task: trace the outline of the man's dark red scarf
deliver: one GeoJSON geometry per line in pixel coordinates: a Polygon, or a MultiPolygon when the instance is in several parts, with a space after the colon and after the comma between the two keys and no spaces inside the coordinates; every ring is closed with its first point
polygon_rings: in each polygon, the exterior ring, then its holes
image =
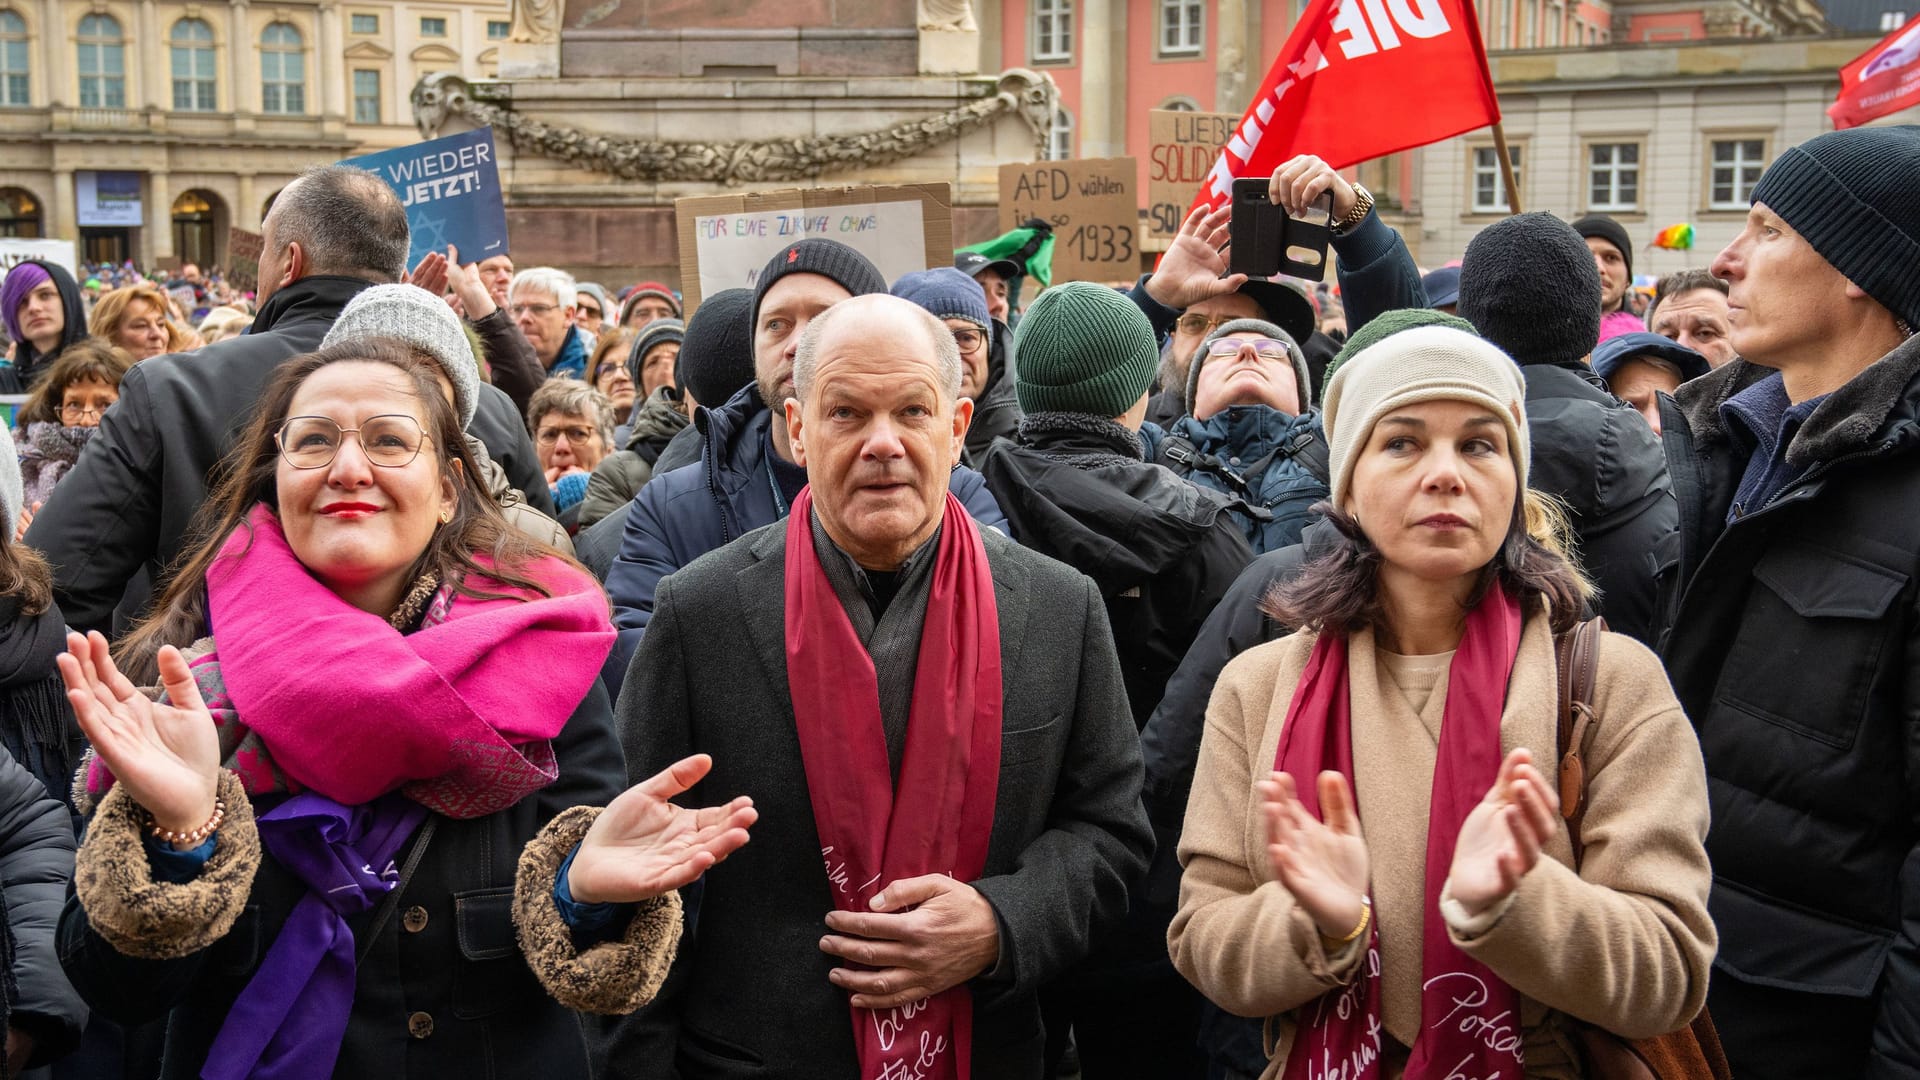
{"type": "MultiPolygon", "coordinates": [[[[894,881],[938,872],[969,882],[984,871],[997,794],[1002,720],[1001,654],[993,582],[979,531],[958,501],[948,493],[921,636],[909,719],[896,796],[883,728],[876,672],[819,560],[811,524],[811,490],[803,488],[788,519],[785,560],[785,640],[789,684],[813,812],[835,905],[839,910],[868,912],[870,899],[894,881]]],[[[972,998],[964,984],[912,1005],[886,1010],[851,1010],[861,1077],[915,1076],[933,1080],[964,1080],[970,1075],[972,998]]]]}
{"type": "MultiPolygon", "coordinates": [[[[1523,1075],[1518,994],[1494,973],[1452,944],[1438,906],[1464,820],[1496,780],[1503,757],[1499,727],[1523,625],[1520,607],[1496,582],[1467,618],[1465,632],[1451,665],[1431,793],[1425,870],[1420,1026],[1404,1075],[1407,1080],[1442,1080],[1450,1076],[1517,1079],[1523,1075]]],[[[1296,1032],[1283,1074],[1284,1080],[1368,1080],[1379,1076],[1383,1036],[1378,921],[1374,921],[1362,970],[1350,986],[1330,992],[1296,1011],[1296,1032]]],[[[1274,767],[1293,775],[1300,798],[1310,813],[1319,816],[1316,776],[1333,769],[1355,784],[1346,635],[1321,633],[1290,705],[1274,767]]],[[[1400,873],[1406,868],[1375,866],[1375,873],[1400,873]]]]}

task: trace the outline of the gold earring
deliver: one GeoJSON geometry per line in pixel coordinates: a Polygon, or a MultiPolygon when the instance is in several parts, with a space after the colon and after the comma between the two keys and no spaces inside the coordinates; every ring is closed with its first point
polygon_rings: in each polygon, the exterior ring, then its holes
{"type": "Polygon", "coordinates": [[[440,519],[442,524],[446,524],[450,523],[454,515],[453,509],[449,508],[442,511],[440,519]]]}

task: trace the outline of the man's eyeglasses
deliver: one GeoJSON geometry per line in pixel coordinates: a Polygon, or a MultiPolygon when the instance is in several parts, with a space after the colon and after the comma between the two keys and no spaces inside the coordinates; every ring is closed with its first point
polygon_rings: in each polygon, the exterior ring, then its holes
{"type": "Polygon", "coordinates": [[[61,405],[60,412],[62,418],[70,423],[78,421],[89,416],[97,418],[103,415],[107,406],[98,407],[81,405],[74,403],[61,405]]]}
{"type": "Polygon", "coordinates": [[[289,418],[276,434],[275,439],[282,455],[289,464],[298,469],[324,468],[333,462],[347,433],[355,436],[370,464],[386,468],[401,468],[413,463],[428,440],[416,419],[403,413],[370,417],[357,428],[342,428],[330,418],[317,416],[298,416],[289,418]]]}
{"type": "Polygon", "coordinates": [[[571,444],[579,444],[587,442],[596,433],[592,427],[555,427],[553,428],[542,428],[536,435],[537,442],[543,446],[555,446],[563,434],[571,444]]]}
{"type": "Polygon", "coordinates": [[[1230,315],[1209,316],[1197,313],[1189,313],[1181,316],[1175,323],[1175,327],[1180,333],[1192,336],[1202,336],[1223,325],[1242,316],[1230,315]]]}
{"type": "Polygon", "coordinates": [[[1263,359],[1282,360],[1290,360],[1290,354],[1284,342],[1269,338],[1242,339],[1224,338],[1212,342],[1208,348],[1208,357],[1219,357],[1235,355],[1244,347],[1251,346],[1256,354],[1263,359]]]}
{"type": "Polygon", "coordinates": [[[976,329],[959,329],[952,332],[959,349],[962,353],[973,353],[985,344],[986,336],[984,332],[976,329]]]}
{"type": "Polygon", "coordinates": [[[528,314],[537,317],[544,317],[558,309],[557,305],[551,304],[513,304],[508,309],[511,316],[516,318],[528,314]]]}
{"type": "Polygon", "coordinates": [[[578,306],[578,309],[581,314],[592,319],[599,319],[603,313],[599,307],[592,305],[583,304],[578,306]]]}

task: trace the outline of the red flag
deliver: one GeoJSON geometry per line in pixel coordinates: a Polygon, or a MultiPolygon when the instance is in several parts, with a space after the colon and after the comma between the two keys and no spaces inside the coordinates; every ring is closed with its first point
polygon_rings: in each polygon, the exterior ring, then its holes
{"type": "Polygon", "coordinates": [[[1192,205],[1224,206],[1235,177],[1264,177],[1301,152],[1319,155],[1337,169],[1497,123],[1500,115],[1472,0],[1311,0],[1192,205]]]}
{"type": "Polygon", "coordinates": [[[1838,98],[1826,111],[1838,130],[1849,128],[1920,103],[1920,14],[1848,64],[1840,71],[1842,86],[1838,98]]]}

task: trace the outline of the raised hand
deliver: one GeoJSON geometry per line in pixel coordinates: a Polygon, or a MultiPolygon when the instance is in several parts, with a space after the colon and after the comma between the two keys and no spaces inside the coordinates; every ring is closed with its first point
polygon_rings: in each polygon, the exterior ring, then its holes
{"type": "Polygon", "coordinates": [[[203,826],[213,816],[220,763],[217,727],[179,650],[164,645],[157,656],[161,682],[172,705],[150,701],[112,664],[107,640],[96,631],[84,636],[70,632],[67,651],[56,659],[80,727],[116,779],[161,828],[186,833],[203,826]]]}
{"type": "Polygon", "coordinates": [[[1199,206],[1188,215],[1145,286],[1147,294],[1165,307],[1181,310],[1208,299],[1234,292],[1248,280],[1245,274],[1226,275],[1227,261],[1221,250],[1228,240],[1231,209],[1230,205],[1212,211],[1199,206]]]}
{"type": "Polygon", "coordinates": [[[750,798],[741,796],[722,806],[693,810],[668,801],[700,781],[711,770],[712,760],[708,755],[695,755],[679,761],[615,798],[595,821],[583,839],[569,869],[568,888],[575,900],[584,903],[644,901],[689,884],[748,841],[748,829],[758,817],[750,798]]]}
{"type": "Polygon", "coordinates": [[[1338,772],[1326,771],[1318,776],[1319,803],[1324,820],[1314,818],[1300,801],[1293,776],[1277,771],[1259,785],[1268,838],[1268,854],[1273,875],[1315,923],[1324,938],[1342,940],[1360,924],[1369,887],[1369,858],[1348,783],[1338,772]]]}
{"type": "Polygon", "coordinates": [[[1558,794],[1533,764],[1531,751],[1519,747],[1508,754],[1492,787],[1463,823],[1456,844],[1447,891],[1471,915],[1477,915],[1510,895],[1539,859],[1542,847],[1558,828],[1558,794]]]}
{"type": "Polygon", "coordinates": [[[1351,211],[1359,198],[1351,184],[1321,158],[1313,155],[1299,155],[1280,165],[1270,178],[1269,197],[1276,204],[1284,206],[1290,215],[1298,215],[1329,189],[1333,192],[1331,218],[1337,222],[1351,211]]]}
{"type": "Polygon", "coordinates": [[[451,301],[465,318],[472,322],[483,319],[498,309],[478,273],[477,264],[462,265],[458,260],[457,247],[448,244],[446,259],[446,279],[451,292],[451,301]]]}
{"type": "Polygon", "coordinates": [[[436,296],[442,295],[445,291],[449,275],[447,258],[439,253],[429,251],[409,274],[405,275],[403,280],[422,288],[436,296]]]}

